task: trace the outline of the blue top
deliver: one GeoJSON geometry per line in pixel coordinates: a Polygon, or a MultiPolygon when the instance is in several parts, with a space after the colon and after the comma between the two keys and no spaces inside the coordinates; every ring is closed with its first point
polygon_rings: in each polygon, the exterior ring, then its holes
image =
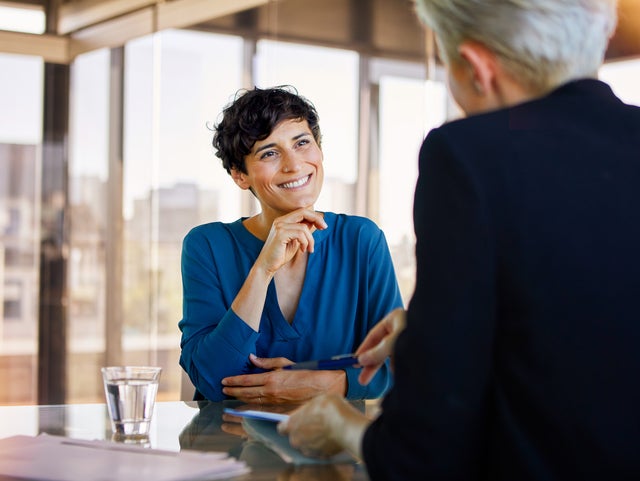
{"type": "MultiPolygon", "coordinates": [[[[384,234],[370,219],[326,212],[323,218],[329,227],[313,232],[315,241],[314,252],[309,255],[306,275],[297,310],[291,325],[284,317],[279,307],[274,281],[269,284],[259,329],[257,333],[231,310],[231,305],[265,243],[248,232],[240,219],[232,223],[213,222],[195,227],[185,237],[182,250],[183,318],[178,324],[182,334],[180,363],[204,398],[214,401],[224,400],[221,381],[225,377],[253,372],[249,358],[250,352],[259,357],[285,357],[295,362],[326,358],[355,351],[372,327],[390,311],[403,305],[388,247],[384,234]]],[[[375,398],[384,394],[391,381],[389,366],[385,364],[368,386],[361,386],[357,380],[359,369],[345,368],[348,384],[347,399],[375,398]]]]}

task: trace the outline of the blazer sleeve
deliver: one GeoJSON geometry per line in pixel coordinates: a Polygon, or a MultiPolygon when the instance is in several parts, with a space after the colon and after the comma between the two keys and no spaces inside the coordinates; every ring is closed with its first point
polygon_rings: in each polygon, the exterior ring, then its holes
{"type": "Polygon", "coordinates": [[[414,202],[414,226],[417,238],[416,251],[417,272],[415,290],[407,311],[407,328],[397,339],[394,356],[395,370],[394,385],[382,403],[382,413],[368,428],[363,439],[363,454],[371,480],[404,479],[439,479],[460,480],[475,479],[482,461],[482,451],[485,442],[485,424],[491,367],[495,316],[495,255],[485,194],[481,183],[464,159],[463,146],[448,139],[440,129],[430,131],[421,149],[419,173],[414,202]]]}

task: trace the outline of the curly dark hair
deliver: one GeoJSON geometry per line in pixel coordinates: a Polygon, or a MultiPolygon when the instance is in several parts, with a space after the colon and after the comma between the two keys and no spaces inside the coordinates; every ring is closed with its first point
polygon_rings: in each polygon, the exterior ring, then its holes
{"type": "Polygon", "coordinates": [[[251,90],[243,89],[237,92],[233,101],[223,109],[222,119],[214,128],[214,134],[212,144],[216,151],[216,156],[222,160],[222,164],[228,173],[233,169],[246,174],[245,156],[249,154],[256,141],[267,138],[278,123],[284,120],[295,119],[306,120],[316,141],[320,146],[321,138],[318,114],[313,104],[305,98],[299,95],[294,87],[286,85],[263,89],[255,87],[251,90]]]}

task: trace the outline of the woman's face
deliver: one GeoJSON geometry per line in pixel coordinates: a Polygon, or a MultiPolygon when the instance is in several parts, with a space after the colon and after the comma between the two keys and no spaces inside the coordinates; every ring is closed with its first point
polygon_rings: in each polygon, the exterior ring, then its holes
{"type": "Polygon", "coordinates": [[[315,140],[306,120],[291,119],[278,123],[267,138],[256,141],[250,152],[245,158],[246,174],[234,170],[232,174],[235,181],[242,189],[250,188],[260,202],[263,213],[276,217],[300,208],[312,208],[318,197],[322,186],[324,176],[322,151],[315,140]]]}

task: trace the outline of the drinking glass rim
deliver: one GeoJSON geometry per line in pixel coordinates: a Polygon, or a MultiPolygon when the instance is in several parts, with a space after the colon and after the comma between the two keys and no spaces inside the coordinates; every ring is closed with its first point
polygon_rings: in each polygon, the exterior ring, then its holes
{"type": "Polygon", "coordinates": [[[148,379],[150,381],[157,382],[161,376],[162,368],[155,366],[108,366],[100,368],[104,381],[106,382],[121,378],[148,379]]]}
{"type": "Polygon", "coordinates": [[[109,366],[101,367],[101,372],[114,371],[130,371],[141,372],[146,371],[157,372],[162,370],[162,367],[154,366],[131,366],[127,365],[117,366],[109,366]]]}

